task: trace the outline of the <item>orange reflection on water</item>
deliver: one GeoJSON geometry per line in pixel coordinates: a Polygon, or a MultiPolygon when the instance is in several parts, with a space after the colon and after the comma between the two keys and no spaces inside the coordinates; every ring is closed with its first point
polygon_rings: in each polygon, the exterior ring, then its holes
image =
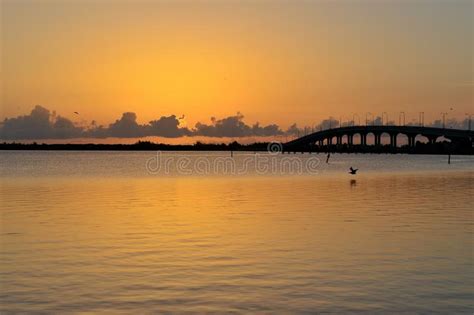
{"type": "MultiPolygon", "coordinates": [[[[462,294],[469,291],[469,282],[464,281],[472,262],[467,250],[471,244],[472,172],[419,175],[370,175],[358,177],[356,181],[344,176],[310,177],[216,177],[108,179],[14,179],[2,183],[2,239],[3,309],[8,310],[90,311],[119,310],[203,311],[248,310],[325,310],[329,311],[411,309],[422,302],[425,310],[442,307],[435,296],[448,292],[462,294]],[[397,304],[399,294],[410,296],[404,304],[397,304]],[[37,301],[28,305],[19,302],[26,297],[37,301]]],[[[457,297],[457,307],[462,311],[464,302],[457,297]]]]}

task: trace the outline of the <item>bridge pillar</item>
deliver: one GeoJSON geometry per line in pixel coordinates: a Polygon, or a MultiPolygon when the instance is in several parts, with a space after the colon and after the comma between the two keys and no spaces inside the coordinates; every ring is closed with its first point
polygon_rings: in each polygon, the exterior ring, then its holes
{"type": "Polygon", "coordinates": [[[322,147],[323,147],[324,143],[324,140],[319,140],[319,146],[322,147]]]}
{"type": "Polygon", "coordinates": [[[409,147],[415,147],[415,143],[416,145],[415,140],[416,136],[410,135],[408,135],[408,141],[409,147]]]}
{"type": "Polygon", "coordinates": [[[437,137],[438,136],[427,136],[428,139],[430,144],[432,144],[432,145],[436,143],[437,137]]]}
{"type": "Polygon", "coordinates": [[[337,136],[337,145],[341,145],[342,143],[342,136],[337,136]]]}
{"type": "Polygon", "coordinates": [[[380,146],[381,142],[381,134],[374,134],[375,141],[375,145],[378,146],[380,146]]]}
{"type": "Polygon", "coordinates": [[[328,146],[332,145],[332,137],[328,138],[327,139],[327,144],[328,146]]]}
{"type": "Polygon", "coordinates": [[[361,144],[362,146],[366,146],[367,144],[367,134],[362,134],[360,135],[361,139],[361,144]]]}
{"type": "Polygon", "coordinates": [[[352,146],[353,144],[353,135],[351,134],[346,136],[348,137],[348,145],[352,146]]]}
{"type": "Polygon", "coordinates": [[[390,143],[391,147],[397,147],[397,134],[390,134],[390,143]]]}

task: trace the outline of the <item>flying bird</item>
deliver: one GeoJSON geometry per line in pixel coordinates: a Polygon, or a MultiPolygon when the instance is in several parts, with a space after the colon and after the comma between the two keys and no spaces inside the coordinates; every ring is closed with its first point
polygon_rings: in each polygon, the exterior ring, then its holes
{"type": "Polygon", "coordinates": [[[355,175],[358,170],[359,169],[353,169],[355,168],[351,167],[350,168],[349,174],[354,175],[355,175]]]}
{"type": "Polygon", "coordinates": [[[78,115],[80,114],[77,112],[77,111],[73,112],[78,115]]]}

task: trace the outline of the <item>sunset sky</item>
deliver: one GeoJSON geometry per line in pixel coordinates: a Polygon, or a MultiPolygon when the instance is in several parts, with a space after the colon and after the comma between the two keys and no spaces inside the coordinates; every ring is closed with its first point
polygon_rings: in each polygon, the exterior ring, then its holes
{"type": "Polygon", "coordinates": [[[105,126],[120,118],[124,112],[136,113],[138,122],[143,123],[168,115],[185,116],[188,127],[194,127],[197,122],[210,123],[210,117],[223,118],[241,112],[249,123],[276,124],[285,128],[294,123],[311,125],[329,116],[351,118],[354,112],[362,116],[368,111],[378,114],[387,111],[393,120],[398,119],[398,111],[405,111],[414,118],[423,110],[427,119],[439,119],[441,113],[453,108],[452,116],[463,120],[467,112],[473,112],[473,2],[468,0],[368,1],[357,0],[313,1],[193,1],[29,0],[1,0],[1,96],[0,119],[29,114],[37,103],[77,123],[94,120],[105,126]]]}

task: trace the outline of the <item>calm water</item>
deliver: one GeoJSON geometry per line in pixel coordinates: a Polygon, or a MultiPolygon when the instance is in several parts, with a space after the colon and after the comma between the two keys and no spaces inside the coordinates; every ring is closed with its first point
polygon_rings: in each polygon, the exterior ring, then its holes
{"type": "Polygon", "coordinates": [[[448,166],[446,156],[332,155],[327,165],[325,155],[257,156],[261,163],[271,165],[266,170],[247,161],[256,161],[253,154],[234,154],[234,162],[218,170],[215,161],[230,153],[166,153],[156,159],[160,162],[171,160],[168,164],[190,162],[185,168],[174,165],[167,171],[150,166],[156,157],[153,152],[0,152],[0,202],[1,215],[0,308],[1,312],[177,312],[246,312],[283,313],[313,312],[474,313],[473,227],[474,157],[453,156],[448,166]],[[359,167],[360,173],[355,177],[346,173],[349,166],[359,167]],[[292,158],[292,166],[278,168],[284,158],[292,158]],[[310,159],[312,167],[299,169],[297,159],[304,165],[310,159]]]}

